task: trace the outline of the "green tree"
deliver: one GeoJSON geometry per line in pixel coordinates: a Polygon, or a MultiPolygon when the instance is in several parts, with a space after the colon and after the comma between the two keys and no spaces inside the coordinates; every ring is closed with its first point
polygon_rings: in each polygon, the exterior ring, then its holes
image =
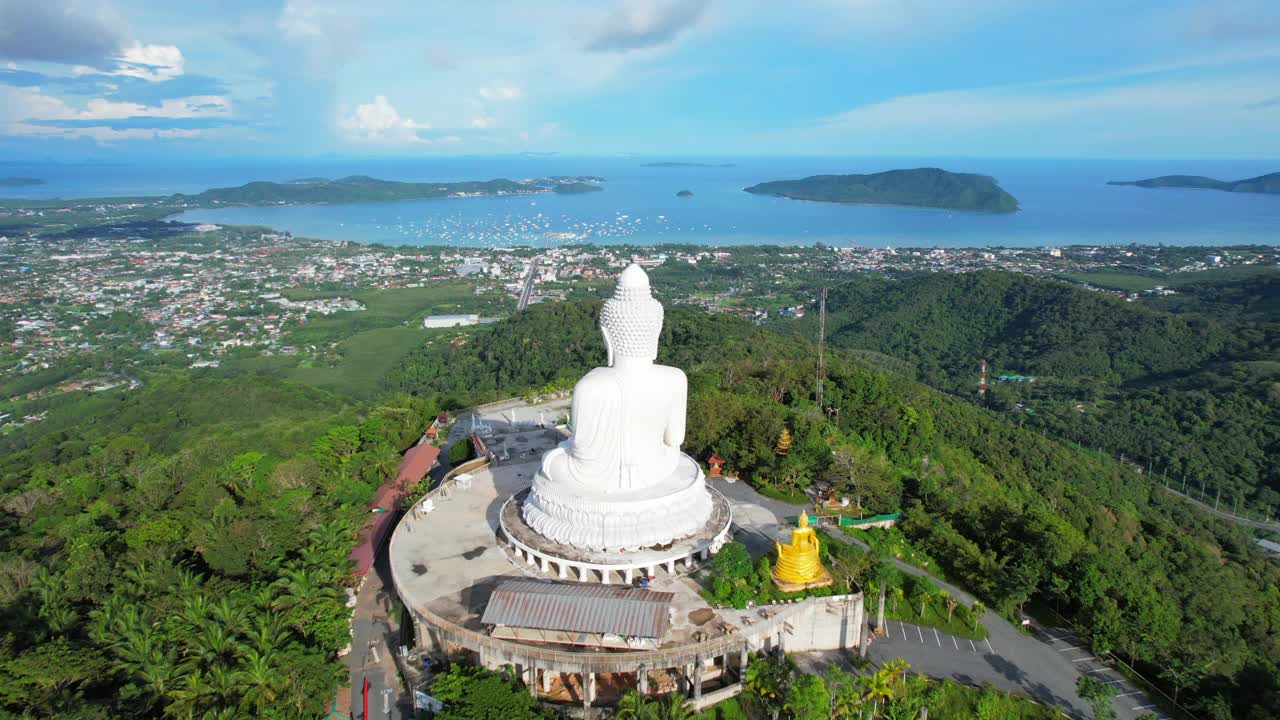
{"type": "Polygon", "coordinates": [[[787,698],[784,706],[793,720],[824,720],[830,717],[831,694],[826,687],[822,677],[810,674],[802,674],[792,682],[787,692],[787,698]]]}
{"type": "Polygon", "coordinates": [[[1080,697],[1090,703],[1094,713],[1095,720],[1111,720],[1116,716],[1111,701],[1116,692],[1115,687],[1105,683],[1092,676],[1085,675],[1077,679],[1077,692],[1080,697]]]}

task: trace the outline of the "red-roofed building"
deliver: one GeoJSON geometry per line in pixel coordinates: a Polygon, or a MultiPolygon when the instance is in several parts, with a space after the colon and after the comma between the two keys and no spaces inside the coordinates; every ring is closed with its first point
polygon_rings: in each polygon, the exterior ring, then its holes
{"type": "Polygon", "coordinates": [[[423,479],[439,457],[439,448],[424,442],[409,449],[405,454],[394,477],[387,480],[380,486],[370,509],[370,516],[360,531],[360,542],[349,554],[356,566],[355,575],[365,575],[372,568],[376,551],[381,545],[393,525],[401,504],[423,479]]]}

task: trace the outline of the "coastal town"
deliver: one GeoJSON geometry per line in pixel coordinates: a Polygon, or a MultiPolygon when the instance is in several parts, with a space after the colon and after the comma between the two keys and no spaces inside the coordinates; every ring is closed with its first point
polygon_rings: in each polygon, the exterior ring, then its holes
{"type": "Polygon", "coordinates": [[[763,320],[802,316],[813,301],[809,288],[866,273],[900,276],[922,272],[969,272],[998,269],[1056,278],[1139,302],[1146,296],[1176,293],[1177,280],[1205,271],[1278,264],[1280,252],[1271,247],[1220,249],[1152,246],[1021,248],[887,248],[812,246],[694,246],[562,245],[543,247],[391,247],[299,238],[270,229],[125,220],[99,227],[99,235],[44,233],[34,228],[0,237],[0,386],[6,391],[0,401],[62,390],[118,386],[112,379],[131,364],[162,362],[174,366],[215,367],[227,357],[287,357],[301,364],[332,358],[342,337],[336,332],[316,338],[317,323],[353,317],[352,326],[415,326],[423,332],[505,316],[530,304],[602,292],[628,263],[637,263],[662,280],[663,300],[763,320]],[[383,314],[369,307],[395,299],[397,313],[383,314]]]}

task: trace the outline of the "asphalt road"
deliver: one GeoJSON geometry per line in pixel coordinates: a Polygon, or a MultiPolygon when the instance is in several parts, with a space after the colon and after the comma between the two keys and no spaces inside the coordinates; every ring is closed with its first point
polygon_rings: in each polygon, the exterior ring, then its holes
{"type": "MultiPolygon", "coordinates": [[[[1055,628],[1039,629],[1029,636],[990,610],[981,618],[989,633],[988,640],[980,643],[894,620],[886,620],[888,636],[875,639],[868,655],[877,662],[899,657],[910,663],[913,671],[975,685],[989,682],[1002,690],[1022,693],[1057,707],[1078,720],[1092,719],[1092,711],[1076,693],[1077,678],[1087,674],[1118,687],[1113,703],[1118,720],[1133,720],[1146,713],[1159,711],[1148,698],[1092,654],[1073,634],[1055,628]]],[[[712,480],[713,486],[732,501],[740,539],[754,551],[763,548],[772,549],[773,540],[786,518],[797,515],[803,507],[761,496],[746,483],[712,480]]],[[[973,596],[940,578],[898,560],[892,560],[897,567],[910,574],[927,577],[965,603],[972,604],[973,596]]],[[[866,544],[841,533],[830,533],[833,538],[866,548],[866,544]]],[[[802,665],[835,660],[819,652],[802,665]]]]}
{"type": "Polygon", "coordinates": [[[531,298],[534,285],[534,279],[537,269],[537,263],[531,263],[527,274],[524,280],[524,285],[518,300],[517,308],[517,312],[523,311],[528,305],[531,298]]]}

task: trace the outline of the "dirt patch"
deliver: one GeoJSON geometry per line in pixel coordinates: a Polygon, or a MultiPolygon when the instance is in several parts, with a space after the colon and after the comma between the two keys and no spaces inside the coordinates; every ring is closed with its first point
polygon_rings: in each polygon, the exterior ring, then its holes
{"type": "Polygon", "coordinates": [[[462,557],[468,560],[472,560],[481,556],[486,550],[486,546],[478,546],[462,553],[462,557]]]}
{"type": "Polygon", "coordinates": [[[696,626],[701,626],[707,623],[717,616],[715,611],[709,608],[700,608],[690,612],[688,616],[689,622],[696,626]]]}
{"type": "Polygon", "coordinates": [[[428,570],[427,565],[420,563],[414,563],[411,568],[414,574],[420,576],[425,574],[428,570]]]}

